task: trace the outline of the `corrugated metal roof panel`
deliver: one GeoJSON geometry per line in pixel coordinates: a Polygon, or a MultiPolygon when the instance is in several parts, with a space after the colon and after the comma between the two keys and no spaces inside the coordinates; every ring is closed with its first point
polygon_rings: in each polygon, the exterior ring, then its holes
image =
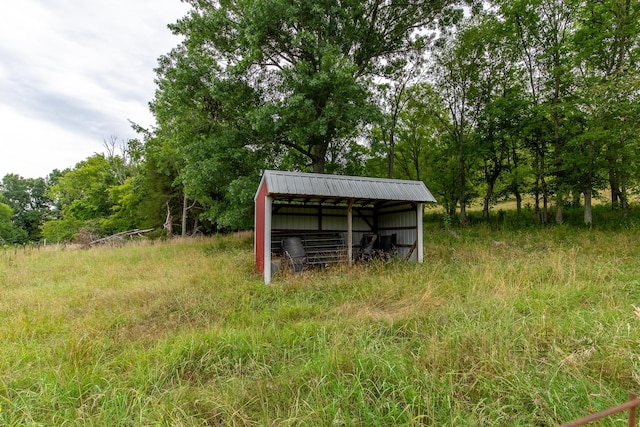
{"type": "Polygon", "coordinates": [[[266,170],[262,179],[266,181],[269,194],[274,195],[305,198],[358,199],[406,201],[419,202],[437,202],[422,181],[417,181],[348,176],[266,170]]]}

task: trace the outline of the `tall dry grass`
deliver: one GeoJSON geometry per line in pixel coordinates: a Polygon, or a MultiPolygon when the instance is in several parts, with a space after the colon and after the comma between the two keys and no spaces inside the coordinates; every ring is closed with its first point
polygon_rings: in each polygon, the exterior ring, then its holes
{"type": "Polygon", "coordinates": [[[640,378],[640,287],[640,236],[634,233],[621,234],[558,229],[495,233],[481,228],[463,230],[459,240],[437,229],[426,232],[425,263],[420,265],[396,261],[334,268],[279,277],[267,287],[253,268],[251,235],[245,235],[84,250],[40,250],[5,253],[0,260],[0,425],[525,425],[553,425],[626,401],[628,392],[637,391],[640,378]]]}

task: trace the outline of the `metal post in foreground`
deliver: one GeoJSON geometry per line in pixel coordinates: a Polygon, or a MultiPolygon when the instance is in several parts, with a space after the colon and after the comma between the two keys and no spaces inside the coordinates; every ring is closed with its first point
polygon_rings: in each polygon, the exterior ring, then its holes
{"type": "Polygon", "coordinates": [[[635,394],[630,394],[630,401],[620,405],[584,417],[561,425],[560,427],[573,427],[582,426],[592,422],[623,411],[629,410],[628,427],[635,427],[636,421],[636,407],[640,405],[640,401],[635,394]]]}

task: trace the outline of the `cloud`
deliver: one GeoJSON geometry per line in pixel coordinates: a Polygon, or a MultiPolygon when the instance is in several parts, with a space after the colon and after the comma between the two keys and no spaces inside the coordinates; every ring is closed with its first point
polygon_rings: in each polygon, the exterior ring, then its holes
{"type": "Polygon", "coordinates": [[[65,0],[22,0],[18,2],[3,2],[0,6],[0,15],[5,18],[0,30],[0,177],[8,173],[17,173],[26,176],[44,176],[55,168],[61,169],[69,167],[102,149],[102,141],[113,136],[123,139],[134,137],[128,119],[147,127],[154,122],[147,103],[152,100],[155,88],[154,80],[158,57],[166,53],[181,41],[167,30],[167,25],[182,17],[189,7],[177,0],[95,0],[88,2],[65,0]]]}
{"type": "Polygon", "coordinates": [[[2,143],[2,155],[0,155],[0,171],[4,171],[3,176],[9,173],[17,173],[25,177],[44,177],[54,169],[63,169],[74,166],[77,162],[99,151],[100,147],[100,140],[96,145],[85,143],[85,138],[52,123],[32,120],[4,106],[0,106],[0,116],[7,125],[1,125],[0,136],[2,143]]]}

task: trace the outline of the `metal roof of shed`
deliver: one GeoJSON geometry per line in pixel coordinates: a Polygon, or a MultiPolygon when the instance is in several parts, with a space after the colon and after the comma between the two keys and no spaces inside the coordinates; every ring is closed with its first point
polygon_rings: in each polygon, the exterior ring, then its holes
{"type": "Polygon", "coordinates": [[[372,201],[406,201],[422,203],[427,202],[437,202],[423,182],[417,181],[323,174],[266,170],[261,181],[266,182],[269,195],[278,196],[293,201],[309,202],[309,201],[322,203],[330,200],[334,202],[350,199],[372,201]]]}

